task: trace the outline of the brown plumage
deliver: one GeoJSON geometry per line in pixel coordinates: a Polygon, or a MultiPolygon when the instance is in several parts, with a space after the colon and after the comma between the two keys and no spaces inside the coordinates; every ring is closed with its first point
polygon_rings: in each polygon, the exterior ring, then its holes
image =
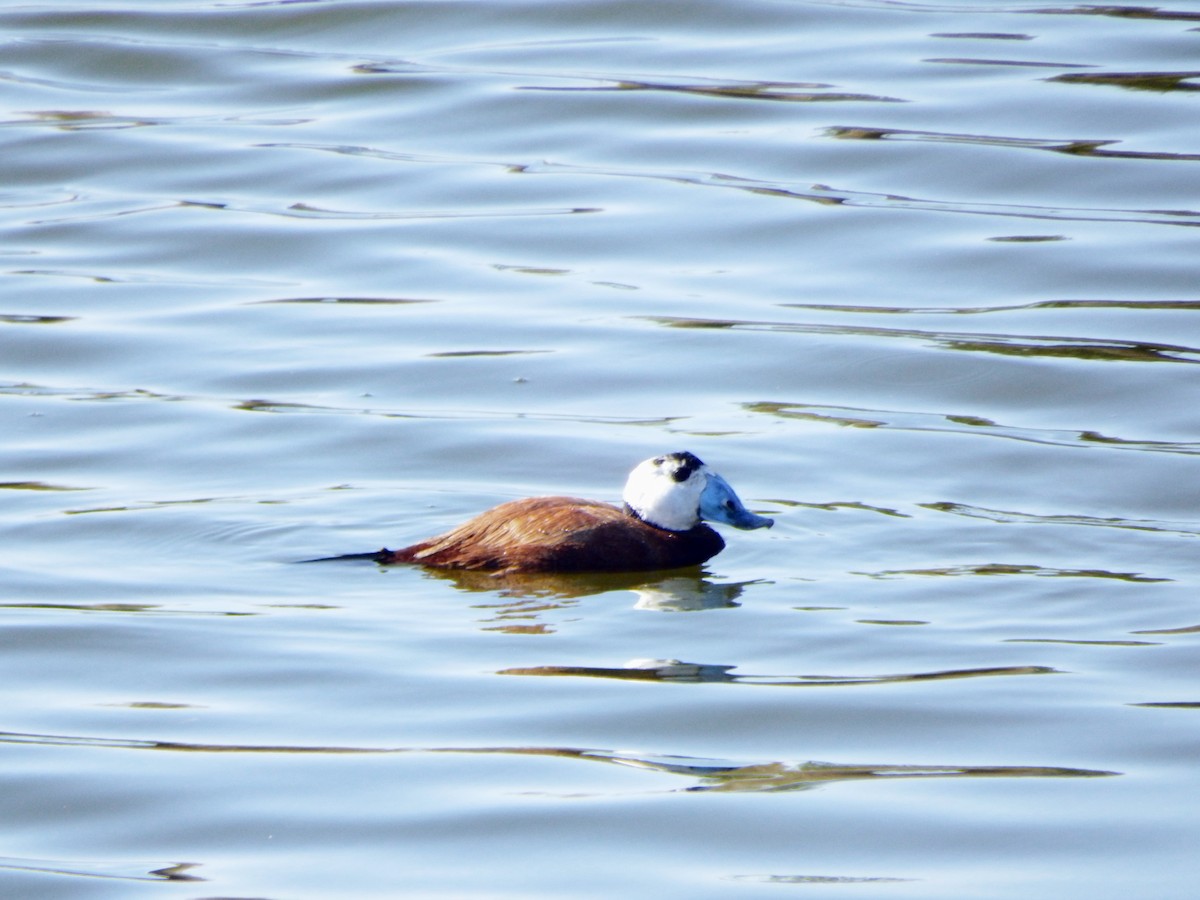
{"type": "Polygon", "coordinates": [[[554,496],[518,500],[501,504],[446,533],[399,550],[378,552],[374,557],[379,563],[413,563],[432,567],[503,572],[531,572],[644,571],[698,565],[720,552],[726,544],[717,532],[703,523],[684,531],[672,531],[646,523],[622,508],[602,502],[571,497],[554,496]]]}
{"type": "Polygon", "coordinates": [[[345,555],[326,559],[371,559],[382,564],[409,563],[444,569],[511,575],[517,573],[637,572],[699,565],[722,551],[725,541],[702,521],[713,521],[748,531],[773,526],[773,520],[748,510],[729,484],[691,452],[679,451],[645,460],[631,471],[623,492],[623,506],[572,497],[556,496],[517,500],[499,505],[451,531],[400,550],[383,549],[375,553],[345,555]]]}

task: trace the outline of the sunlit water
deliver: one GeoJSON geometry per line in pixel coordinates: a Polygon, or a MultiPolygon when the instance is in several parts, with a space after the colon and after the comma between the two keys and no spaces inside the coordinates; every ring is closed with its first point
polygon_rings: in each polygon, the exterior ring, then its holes
{"type": "Polygon", "coordinates": [[[805,2],[130,2],[115,7],[52,1],[0,5],[0,272],[0,685],[0,895],[16,897],[519,897],[1188,898],[1195,890],[1200,692],[1197,686],[1200,387],[1199,10],[1192,4],[805,2]],[[677,448],[697,452],[776,528],[735,534],[702,572],[497,581],[354,563],[299,565],[306,558],[408,544],[511,497],[561,492],[612,500],[637,460],[677,448]]]}

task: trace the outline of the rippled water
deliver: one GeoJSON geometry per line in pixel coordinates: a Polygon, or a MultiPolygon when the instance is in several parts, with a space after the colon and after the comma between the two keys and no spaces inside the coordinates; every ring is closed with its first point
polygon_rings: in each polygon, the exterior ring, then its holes
{"type": "Polygon", "coordinates": [[[17,897],[606,897],[1105,898],[1193,896],[1197,839],[1197,456],[1200,452],[1200,200],[1197,196],[1200,13],[1194,5],[778,0],[671,2],[128,2],[114,6],[52,1],[0,4],[0,273],[0,684],[0,894],[17,897]],[[411,543],[504,499],[556,492],[612,499],[638,459],[685,447],[715,466],[775,529],[727,535],[730,546],[699,573],[505,580],[298,560],[411,543]]]}

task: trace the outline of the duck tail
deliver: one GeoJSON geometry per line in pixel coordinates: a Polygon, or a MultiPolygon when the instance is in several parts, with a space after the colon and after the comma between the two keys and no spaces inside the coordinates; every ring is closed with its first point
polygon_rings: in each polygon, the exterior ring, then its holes
{"type": "Polygon", "coordinates": [[[364,553],[345,554],[336,556],[302,560],[298,562],[307,563],[360,560],[369,560],[381,564],[395,562],[395,551],[383,548],[377,551],[364,553]]]}

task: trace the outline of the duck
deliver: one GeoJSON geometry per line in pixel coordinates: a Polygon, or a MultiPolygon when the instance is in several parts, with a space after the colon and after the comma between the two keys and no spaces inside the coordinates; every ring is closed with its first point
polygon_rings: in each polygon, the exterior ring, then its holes
{"type": "Polygon", "coordinates": [[[370,554],[354,554],[330,559],[369,558],[382,565],[415,564],[440,569],[481,571],[499,575],[528,573],[635,572],[698,566],[716,555],[726,546],[720,534],[704,522],[722,523],[745,531],[771,527],[775,520],[749,511],[729,483],[690,451],[667,453],[641,462],[631,472],[624,487],[621,505],[569,496],[533,497],[502,503],[447,532],[397,550],[384,549],[370,554]]]}

